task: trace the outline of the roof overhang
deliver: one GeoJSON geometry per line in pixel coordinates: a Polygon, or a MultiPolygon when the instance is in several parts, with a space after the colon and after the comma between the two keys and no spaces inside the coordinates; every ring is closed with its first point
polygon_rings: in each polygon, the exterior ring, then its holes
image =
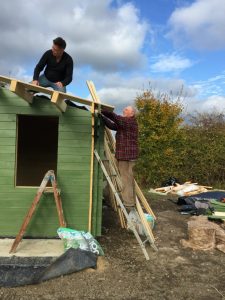
{"type": "Polygon", "coordinates": [[[61,112],[65,112],[67,107],[67,105],[65,102],[66,99],[83,104],[90,106],[94,103],[97,107],[101,106],[101,108],[106,109],[112,111],[114,110],[114,107],[110,105],[102,103],[101,104],[93,98],[93,101],[70,94],[65,93],[53,90],[43,87],[24,82],[19,80],[7,77],[1,76],[0,77],[0,81],[9,84],[9,89],[20,97],[24,99],[26,101],[31,104],[33,99],[33,92],[46,94],[46,95],[50,96],[51,101],[61,112]]]}

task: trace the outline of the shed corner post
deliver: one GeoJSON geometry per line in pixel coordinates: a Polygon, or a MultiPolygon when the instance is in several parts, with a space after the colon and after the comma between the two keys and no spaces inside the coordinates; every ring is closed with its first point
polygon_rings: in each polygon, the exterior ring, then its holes
{"type": "Polygon", "coordinates": [[[92,228],[92,217],[93,199],[93,179],[94,171],[93,173],[94,165],[94,145],[95,139],[94,141],[95,127],[95,106],[94,99],[91,106],[91,124],[92,128],[91,133],[91,153],[90,178],[90,194],[89,205],[88,224],[88,231],[91,232],[92,228]]]}

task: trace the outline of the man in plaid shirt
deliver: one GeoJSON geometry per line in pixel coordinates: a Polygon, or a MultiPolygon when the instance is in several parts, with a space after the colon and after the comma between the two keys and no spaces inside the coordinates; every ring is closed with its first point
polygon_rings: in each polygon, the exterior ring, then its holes
{"type": "Polygon", "coordinates": [[[118,162],[118,168],[120,173],[123,186],[122,193],[122,198],[125,206],[129,211],[135,204],[135,193],[133,172],[133,168],[136,160],[138,156],[138,126],[133,107],[129,106],[123,109],[123,116],[118,115],[112,112],[106,111],[102,111],[103,118],[105,122],[106,126],[113,130],[116,130],[116,147],[115,156],[118,162]]]}

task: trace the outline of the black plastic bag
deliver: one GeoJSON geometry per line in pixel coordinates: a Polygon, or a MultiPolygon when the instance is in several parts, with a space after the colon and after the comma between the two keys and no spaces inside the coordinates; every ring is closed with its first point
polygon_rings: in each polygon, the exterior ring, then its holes
{"type": "Polygon", "coordinates": [[[79,249],[69,248],[68,250],[57,259],[48,267],[47,267],[41,275],[37,278],[36,278],[34,283],[38,283],[57,277],[79,271],[88,268],[96,268],[97,260],[97,255],[89,251],[87,251],[79,249]]]}
{"type": "Polygon", "coordinates": [[[15,257],[15,256],[3,258],[0,261],[0,287],[13,287],[40,283],[47,280],[64,275],[69,274],[80,271],[87,268],[96,268],[97,262],[97,255],[89,251],[86,251],[79,249],[70,248],[63,254],[55,260],[51,257],[42,258],[38,257],[33,258],[27,257],[15,257]]]}
{"type": "Polygon", "coordinates": [[[162,182],[161,186],[163,187],[168,186],[175,186],[177,182],[179,185],[180,183],[180,182],[177,178],[173,177],[169,177],[169,179],[163,182],[162,182]]]}

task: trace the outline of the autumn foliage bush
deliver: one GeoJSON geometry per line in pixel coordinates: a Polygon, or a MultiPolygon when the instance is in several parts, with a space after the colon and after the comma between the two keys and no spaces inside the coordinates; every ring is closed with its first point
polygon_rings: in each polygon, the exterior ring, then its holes
{"type": "Polygon", "coordinates": [[[190,180],[205,185],[211,185],[219,187],[225,187],[225,119],[224,114],[214,113],[203,114],[197,113],[187,116],[184,115],[182,103],[178,100],[173,102],[168,95],[162,94],[156,97],[150,89],[136,98],[137,115],[139,126],[139,141],[140,155],[135,170],[137,179],[143,186],[150,187],[161,186],[162,182],[172,176],[177,178],[182,182],[190,180]]]}

